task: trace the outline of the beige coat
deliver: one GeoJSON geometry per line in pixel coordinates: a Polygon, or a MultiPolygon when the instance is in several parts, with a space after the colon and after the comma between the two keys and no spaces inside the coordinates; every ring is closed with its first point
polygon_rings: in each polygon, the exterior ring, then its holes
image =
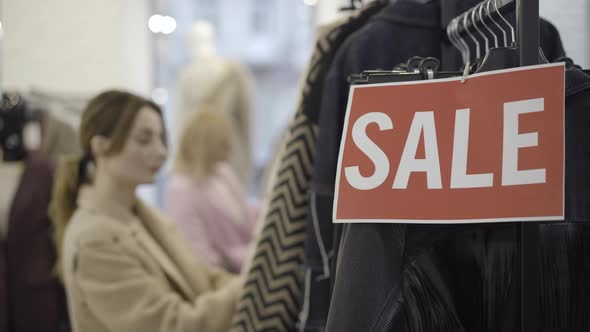
{"type": "Polygon", "coordinates": [[[107,197],[102,197],[89,187],[83,187],[80,192],[78,203],[79,207],[67,228],[64,240],[63,267],[70,314],[74,331],[85,332],[105,331],[118,332],[147,332],[151,331],[170,332],[225,331],[229,328],[242,280],[211,268],[193,256],[172,223],[166,220],[154,210],[138,201],[135,215],[120,204],[107,197]]]}

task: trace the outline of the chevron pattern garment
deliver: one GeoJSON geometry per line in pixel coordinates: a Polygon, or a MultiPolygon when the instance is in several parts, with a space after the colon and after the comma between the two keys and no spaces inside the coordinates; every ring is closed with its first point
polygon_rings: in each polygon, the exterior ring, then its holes
{"type": "Polygon", "coordinates": [[[301,267],[304,253],[303,246],[306,234],[305,230],[306,210],[308,200],[307,191],[313,163],[317,138],[317,127],[309,121],[303,112],[298,112],[290,125],[289,134],[281,160],[263,230],[258,240],[255,256],[252,262],[233,323],[232,332],[245,331],[288,331],[294,327],[301,306],[302,294],[301,282],[302,278],[301,267]]]}
{"type": "Polygon", "coordinates": [[[324,29],[318,38],[306,72],[297,109],[288,129],[288,134],[270,199],[270,205],[266,214],[262,231],[257,241],[255,252],[232,324],[231,332],[290,331],[295,329],[303,300],[303,278],[304,244],[307,234],[306,225],[309,197],[308,191],[314,162],[318,133],[317,119],[321,97],[321,89],[326,73],[336,49],[358,24],[357,19],[383,5],[382,1],[371,1],[362,10],[357,11],[324,29]]]}

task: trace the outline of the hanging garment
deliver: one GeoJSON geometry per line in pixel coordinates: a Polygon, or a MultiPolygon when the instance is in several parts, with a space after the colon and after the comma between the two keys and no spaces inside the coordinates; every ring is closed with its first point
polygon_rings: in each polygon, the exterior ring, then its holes
{"type": "MultiPolygon", "coordinates": [[[[437,1],[424,4],[413,1],[400,0],[391,4],[372,18],[362,29],[351,36],[339,49],[324,83],[324,94],[319,123],[320,129],[310,195],[316,203],[308,206],[314,210],[308,212],[308,216],[316,216],[314,223],[320,234],[317,245],[306,245],[306,262],[325,268],[329,265],[332,277],[335,264],[333,259],[326,264],[326,257],[337,257],[338,271],[342,269],[342,264],[347,265],[346,272],[338,272],[330,282],[325,281],[314,290],[319,298],[331,299],[327,331],[357,331],[370,329],[380,314],[379,309],[388,295],[387,291],[374,285],[379,285],[389,276],[400,275],[396,267],[400,264],[402,257],[374,256],[364,253],[376,253],[386,249],[401,255],[390,242],[392,238],[404,237],[406,229],[397,229],[387,225],[362,225],[352,224],[344,226],[332,224],[333,189],[340,142],[349,86],[346,79],[349,75],[376,68],[391,68],[413,56],[440,56],[441,44],[444,40],[444,33],[440,27],[440,9],[437,1]],[[356,252],[351,255],[341,256],[338,249],[356,252]],[[340,241],[343,230],[347,232],[346,241],[340,241]],[[363,267],[363,275],[350,272],[363,267]],[[339,287],[341,277],[348,280],[339,287]],[[381,265],[390,261],[391,265],[381,265]]],[[[541,24],[542,47],[546,56],[551,59],[564,54],[556,30],[542,19],[541,24]]],[[[494,236],[509,243],[513,229],[499,230],[494,236]]],[[[478,1],[464,1],[465,10],[478,1]]],[[[436,235],[438,230],[434,229],[431,234],[436,235]]],[[[396,245],[403,249],[403,242],[396,245]]],[[[327,310],[316,308],[319,312],[327,310]]],[[[443,309],[447,304],[441,303],[443,309]]],[[[450,323],[451,329],[456,326],[450,323]]]]}
{"type": "Polygon", "coordinates": [[[51,197],[53,169],[44,158],[31,154],[25,161],[20,179],[9,214],[9,222],[6,237],[0,240],[0,330],[14,332],[42,331],[53,332],[63,331],[68,325],[64,291],[61,284],[53,273],[56,255],[52,240],[51,225],[47,211],[51,197]]]}
{"type": "MultiPolygon", "coordinates": [[[[332,296],[333,283],[340,277],[340,271],[334,276],[334,266],[338,252],[339,233],[343,226],[332,224],[332,208],[334,183],[339,146],[349,84],[346,79],[350,74],[359,73],[363,70],[380,68],[387,69],[413,56],[439,55],[443,33],[439,26],[439,16],[438,5],[434,3],[423,5],[413,2],[400,0],[388,6],[370,20],[363,29],[350,36],[337,53],[324,83],[324,97],[322,101],[319,123],[318,152],[314,167],[311,189],[311,196],[315,201],[307,215],[316,216],[311,221],[315,228],[319,230],[315,238],[316,244],[310,243],[306,245],[306,262],[312,266],[321,266],[323,274],[330,278],[318,281],[312,287],[312,297],[324,299],[323,308],[314,309],[326,314],[331,306],[329,301],[332,296]]],[[[364,288],[351,288],[345,291],[348,304],[342,304],[350,318],[345,319],[349,325],[339,323],[337,328],[327,327],[330,331],[364,331],[370,328],[362,318],[375,312],[372,300],[379,302],[386,294],[381,293],[371,285],[368,278],[364,288]],[[356,305],[357,299],[359,303],[366,303],[369,305],[356,305]]],[[[371,251],[367,250],[361,261],[349,262],[365,267],[372,266],[373,271],[377,272],[384,266],[372,258],[371,251]]],[[[380,225],[372,234],[378,239],[384,225],[380,225]]],[[[395,242],[388,242],[386,249],[396,252],[395,242]]],[[[394,270],[396,264],[392,261],[387,268],[394,270]]],[[[327,325],[328,314],[321,318],[327,325]]],[[[395,275],[394,271],[384,275],[395,275]]]]}
{"type": "MultiPolygon", "coordinates": [[[[252,238],[255,240],[260,238],[263,230],[264,221],[270,206],[270,199],[278,174],[278,168],[281,163],[281,158],[286,147],[286,141],[288,132],[285,130],[274,152],[270,162],[267,166],[262,177],[260,192],[260,197],[257,203],[257,206],[255,226],[252,238]]],[[[256,247],[256,241],[252,241],[247,253],[242,271],[245,272],[249,271],[253,261],[256,247]]]]}
{"type": "MultiPolygon", "coordinates": [[[[184,69],[180,75],[178,105],[173,115],[171,133],[182,133],[182,125],[186,122],[187,116],[203,107],[209,110],[222,112],[231,119],[234,131],[232,138],[232,153],[229,161],[236,171],[244,186],[248,187],[252,174],[251,139],[250,129],[251,125],[251,91],[249,75],[245,68],[237,63],[220,58],[214,58],[206,61],[213,61],[216,65],[205,63],[197,62],[184,69]],[[212,67],[220,67],[215,72],[212,67]]],[[[174,136],[173,145],[178,141],[174,136]]]]}
{"type": "Polygon", "coordinates": [[[194,250],[195,255],[204,259],[209,265],[216,266],[230,272],[239,273],[248,251],[251,240],[256,217],[254,209],[249,207],[247,199],[247,194],[229,163],[223,162],[216,165],[214,172],[201,181],[196,180],[189,175],[178,173],[172,174],[164,194],[164,205],[165,209],[194,250]]]}
{"type": "Polygon", "coordinates": [[[175,226],[158,212],[137,200],[133,210],[110,197],[102,195],[90,186],[83,186],[78,196],[78,207],[66,229],[63,245],[63,270],[73,330],[77,332],[111,331],[142,332],[147,331],[170,332],[189,332],[200,331],[223,332],[228,330],[242,283],[241,279],[217,269],[208,267],[205,263],[193,255],[177,231],[175,226]]]}
{"type": "Polygon", "coordinates": [[[571,65],[566,72],[566,80],[565,157],[565,215],[568,223],[540,225],[541,287],[541,328],[568,331],[590,331],[590,318],[587,313],[587,309],[590,304],[590,288],[587,284],[590,277],[590,247],[588,246],[590,235],[590,175],[588,171],[590,164],[590,140],[587,133],[587,125],[590,119],[590,75],[571,65]]]}
{"type": "MultiPolygon", "coordinates": [[[[396,224],[378,225],[369,224],[357,228],[347,227],[343,235],[334,293],[335,301],[343,301],[350,289],[366,289],[372,287],[384,294],[379,303],[376,298],[354,298],[356,307],[361,299],[374,310],[373,321],[365,321],[366,330],[385,331],[520,331],[520,284],[515,276],[520,269],[515,260],[519,238],[516,224],[486,225],[402,225],[396,224]],[[351,237],[353,231],[361,234],[351,237]]],[[[574,67],[566,72],[566,207],[565,212],[567,223],[540,225],[541,303],[540,327],[552,330],[575,331],[589,330],[590,322],[586,313],[590,288],[586,286],[590,271],[587,259],[590,248],[586,245],[590,230],[589,225],[577,222],[588,222],[587,206],[589,197],[590,178],[583,169],[588,168],[590,143],[585,134],[589,115],[587,111],[590,104],[590,77],[574,67]]],[[[330,314],[336,315],[335,310],[340,310],[339,317],[330,317],[330,324],[338,324],[338,319],[346,319],[342,312],[343,306],[333,303],[330,314]]]]}
{"type": "Polygon", "coordinates": [[[321,95],[314,92],[321,88],[327,70],[335,51],[345,38],[364,24],[368,16],[374,14],[374,10],[382,7],[381,2],[372,2],[363,10],[350,16],[345,22],[319,37],[305,75],[299,103],[294,117],[289,126],[286,142],[281,157],[273,190],[269,197],[268,209],[256,247],[246,282],[238,307],[238,313],[234,318],[231,331],[289,331],[294,329],[300,312],[303,296],[302,284],[303,276],[301,266],[303,262],[304,241],[306,236],[306,216],[308,201],[308,186],[315,157],[315,148],[317,140],[317,126],[314,121],[317,117],[321,95]]]}
{"type": "Polygon", "coordinates": [[[0,162],[0,183],[3,183],[0,187],[0,238],[3,239],[6,237],[10,220],[10,211],[14,201],[14,196],[17,191],[21,178],[24,167],[24,162],[0,162]]]}

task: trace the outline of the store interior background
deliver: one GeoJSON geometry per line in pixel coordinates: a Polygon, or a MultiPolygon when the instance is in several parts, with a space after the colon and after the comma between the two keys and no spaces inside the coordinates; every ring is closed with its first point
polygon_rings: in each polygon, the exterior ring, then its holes
{"type": "MultiPolygon", "coordinates": [[[[1,59],[0,80],[2,89],[13,91],[36,91],[57,100],[83,100],[105,89],[121,88],[151,97],[163,106],[168,119],[175,109],[176,87],[179,71],[192,61],[188,38],[194,20],[208,20],[215,29],[217,54],[241,62],[252,75],[252,114],[251,118],[252,156],[255,171],[250,190],[254,200],[258,192],[261,174],[267,165],[282,133],[293,113],[298,93],[299,80],[312,50],[317,26],[330,21],[343,14],[338,8],[348,5],[351,1],[331,0],[160,0],[60,0],[50,1],[28,0],[0,0],[0,55],[1,59]],[[171,33],[151,32],[148,22],[155,14],[174,18],[175,25],[167,18],[164,28],[171,33]]],[[[585,68],[590,68],[590,0],[540,0],[540,14],[554,24],[559,30],[567,54],[585,68]]],[[[141,196],[157,206],[162,183],[141,188],[141,196]]]]}

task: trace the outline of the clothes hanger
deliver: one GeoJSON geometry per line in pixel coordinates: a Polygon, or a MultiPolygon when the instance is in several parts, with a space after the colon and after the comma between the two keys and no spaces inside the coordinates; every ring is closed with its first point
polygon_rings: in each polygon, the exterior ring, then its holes
{"type": "MultiPolygon", "coordinates": [[[[461,22],[465,31],[473,42],[474,42],[476,48],[475,57],[474,61],[475,60],[479,59],[481,56],[481,51],[479,42],[476,37],[472,34],[467,25],[469,13],[466,13],[461,16],[461,22]]],[[[471,62],[471,58],[470,61],[468,62],[471,62]]]]}
{"type": "Polygon", "coordinates": [[[391,71],[381,70],[366,70],[359,74],[353,74],[348,77],[348,82],[353,85],[400,82],[417,81],[439,78],[450,78],[460,76],[462,72],[454,71],[439,71],[440,63],[438,59],[431,57],[424,58],[415,56],[403,63],[396,66],[396,70],[391,71]]]}
{"type": "Polygon", "coordinates": [[[484,40],[484,49],[485,51],[489,50],[490,47],[489,40],[482,30],[478,27],[477,23],[478,19],[477,18],[477,14],[482,3],[479,3],[481,4],[477,6],[472,9],[469,15],[471,20],[472,25],[474,26],[476,30],[479,34],[484,40]]]}
{"type": "MultiPolygon", "coordinates": [[[[494,70],[516,67],[520,65],[519,48],[516,44],[515,35],[515,29],[501,13],[497,5],[497,0],[487,0],[488,3],[493,1],[496,14],[509,26],[511,33],[511,41],[508,47],[500,47],[489,49],[476,72],[484,72],[494,70]]],[[[548,62],[540,48],[539,49],[539,64],[548,63],[548,62]]],[[[492,13],[488,11],[488,17],[493,18],[492,13]]]]}
{"type": "Polygon", "coordinates": [[[484,4],[488,9],[489,7],[489,1],[485,1],[484,3],[483,1],[479,7],[478,13],[479,15],[480,21],[493,38],[494,42],[494,48],[498,48],[499,47],[498,38],[496,34],[494,32],[486,23],[483,14],[484,4]]]}
{"type": "Polygon", "coordinates": [[[471,50],[467,42],[463,39],[459,33],[460,17],[453,20],[451,31],[453,37],[457,42],[460,46],[460,52],[462,53],[463,61],[463,65],[461,68],[464,72],[464,68],[468,68],[469,66],[471,55],[471,50]]]}
{"type": "Polygon", "coordinates": [[[361,0],[350,0],[349,5],[344,7],[339,8],[340,11],[349,11],[356,10],[362,7],[363,3],[363,1],[361,0]]]}
{"type": "Polygon", "coordinates": [[[23,131],[28,119],[28,109],[25,101],[20,95],[13,93],[2,93],[0,103],[0,148],[2,151],[2,160],[6,162],[11,162],[25,160],[27,153],[24,142],[23,131]]]}
{"type": "Polygon", "coordinates": [[[484,23],[477,17],[479,10],[484,2],[482,2],[472,9],[469,15],[470,20],[472,25],[484,41],[484,46],[482,50],[483,57],[479,57],[474,61],[472,69],[471,67],[469,72],[475,72],[480,65],[483,61],[485,56],[489,51],[490,47],[489,39],[478,25],[478,23],[484,23]]]}
{"type": "Polygon", "coordinates": [[[457,18],[453,18],[447,26],[447,35],[452,44],[458,49],[461,55],[462,61],[462,67],[468,62],[470,58],[470,53],[469,55],[470,50],[468,46],[462,38],[457,34],[458,22],[459,21],[457,18]]]}
{"type": "Polygon", "coordinates": [[[498,6],[498,1],[496,0],[487,0],[491,2],[493,1],[495,11],[505,24],[509,26],[510,27],[511,35],[511,44],[507,46],[514,46],[515,42],[515,30],[514,28],[506,18],[501,14],[499,9],[498,6]]]}
{"type": "Polygon", "coordinates": [[[490,5],[492,4],[492,0],[488,0],[490,1],[487,1],[486,10],[487,14],[490,19],[494,24],[502,33],[504,45],[503,47],[508,47],[508,43],[507,36],[506,32],[502,27],[494,18],[490,11],[490,5]]]}
{"type": "MultiPolygon", "coordinates": [[[[505,45],[511,45],[507,47],[497,47],[488,50],[476,71],[477,73],[506,68],[511,68],[519,66],[519,50],[516,44],[515,39],[514,28],[504,17],[500,12],[497,6],[497,0],[488,0],[488,3],[493,1],[495,9],[494,12],[509,26],[511,33],[511,40],[509,44],[505,41],[505,45]]],[[[488,17],[493,17],[492,13],[488,11],[488,17]]]]}

